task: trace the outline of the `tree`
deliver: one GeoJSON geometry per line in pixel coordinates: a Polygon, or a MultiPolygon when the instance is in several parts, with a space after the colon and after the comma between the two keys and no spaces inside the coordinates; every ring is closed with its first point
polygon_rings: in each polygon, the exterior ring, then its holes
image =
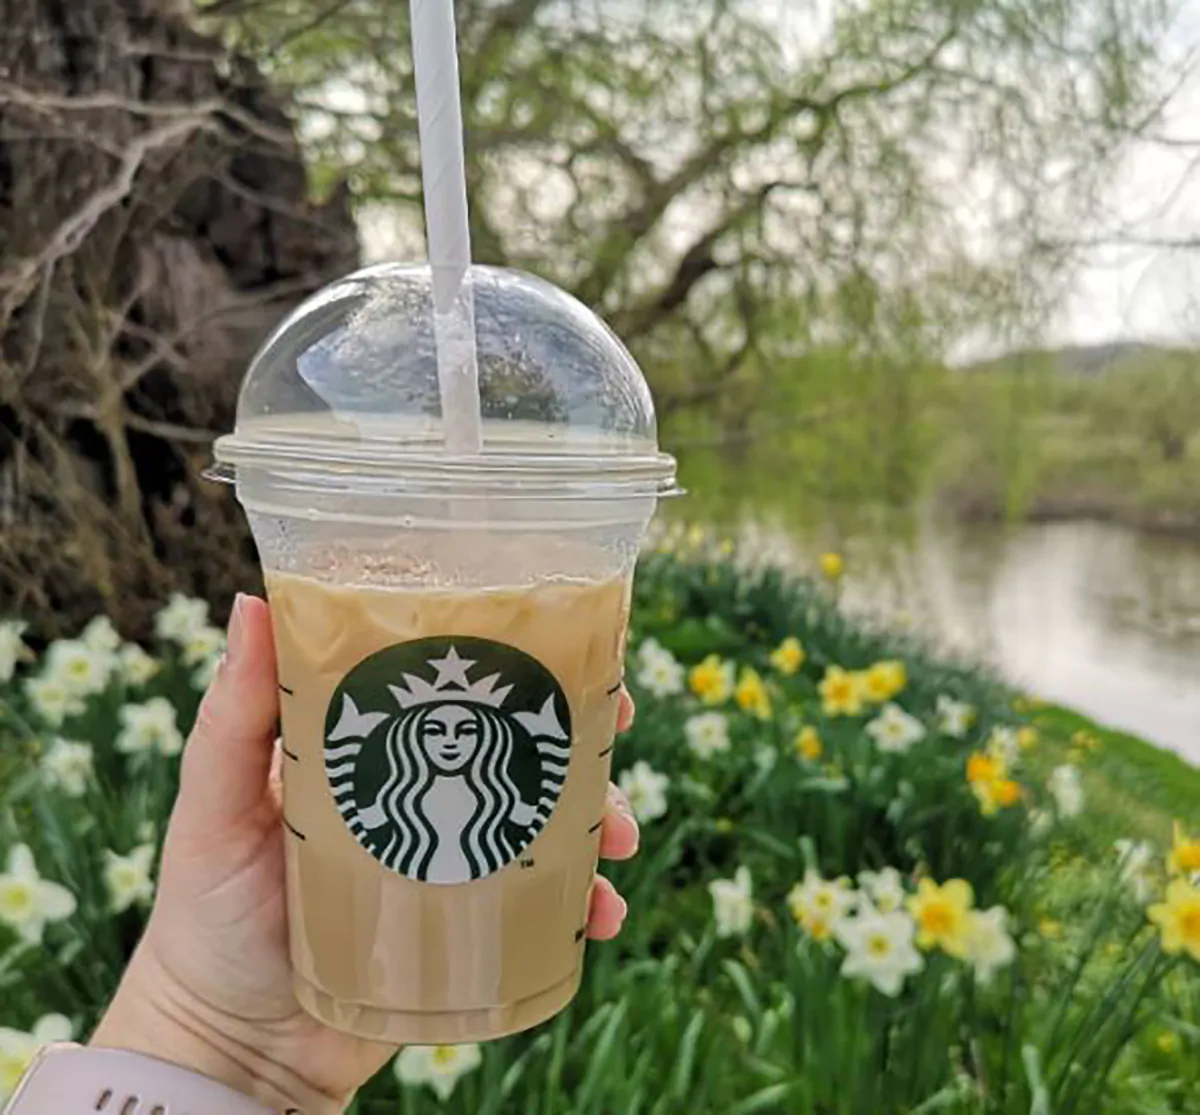
{"type": "Polygon", "coordinates": [[[224,597],[247,580],[251,551],[241,520],[230,513],[227,494],[200,480],[212,438],[231,425],[237,386],[249,355],[281,314],[306,294],[354,265],[358,245],[343,194],[326,205],[310,204],[298,149],[282,107],[252,65],[196,32],[167,0],[0,0],[6,32],[0,42],[0,309],[0,614],[21,613],[50,634],[72,629],[101,608],[122,619],[128,634],[144,633],[157,598],[172,587],[224,597]]]}

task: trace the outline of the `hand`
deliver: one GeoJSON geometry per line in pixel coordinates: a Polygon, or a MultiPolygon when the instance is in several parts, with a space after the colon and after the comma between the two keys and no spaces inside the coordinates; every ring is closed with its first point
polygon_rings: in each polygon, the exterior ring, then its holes
{"type": "MultiPolygon", "coordinates": [[[[180,792],[167,833],[156,902],[145,935],[91,1044],[147,1053],[213,1077],[270,1105],[315,1113],[341,1111],[356,1091],[395,1051],[390,1047],[331,1030],[299,1010],[291,989],[276,741],[279,710],[274,648],[267,604],[258,598],[238,597],[230,620],[228,652],[202,705],[183,757],[180,792]]],[[[603,857],[624,860],[637,852],[638,826],[619,790],[610,786],[601,844],[603,857]]],[[[625,916],[625,903],[607,880],[598,877],[592,898],[588,935],[599,940],[615,937],[625,916]]],[[[619,718],[621,731],[633,721],[633,701],[622,691],[619,718]]]]}

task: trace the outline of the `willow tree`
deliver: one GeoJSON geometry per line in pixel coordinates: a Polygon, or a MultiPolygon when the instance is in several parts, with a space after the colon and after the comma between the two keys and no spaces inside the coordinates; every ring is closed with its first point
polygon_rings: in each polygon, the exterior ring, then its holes
{"type": "MultiPolygon", "coordinates": [[[[1044,312],[1067,256],[1049,248],[1049,228],[1086,223],[1130,137],[1156,115],[1163,89],[1160,43],[1168,20],[1159,0],[853,0],[823,7],[760,0],[458,0],[474,245],[481,261],[522,266],[551,277],[605,314],[649,367],[670,436],[676,442],[777,455],[870,413],[877,421],[842,438],[866,450],[899,430],[928,369],[953,346],[978,333],[1001,333],[1044,312]],[[855,368],[853,398],[827,372],[830,345],[855,368]]],[[[348,171],[366,228],[368,252],[407,255],[420,251],[420,170],[406,0],[217,0],[206,11],[296,93],[318,186],[348,171]]]]}

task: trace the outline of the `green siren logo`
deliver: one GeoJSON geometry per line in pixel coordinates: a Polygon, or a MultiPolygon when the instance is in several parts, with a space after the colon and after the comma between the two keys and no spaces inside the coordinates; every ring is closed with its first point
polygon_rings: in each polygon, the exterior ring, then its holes
{"type": "Polygon", "coordinates": [[[487,876],[518,857],[546,825],[562,790],[570,756],[571,729],[568,702],[554,677],[539,661],[513,647],[476,637],[436,637],[394,645],[366,658],[342,680],[330,703],[325,724],[325,768],[335,802],[354,838],[385,866],[413,880],[453,885],[487,876]]]}

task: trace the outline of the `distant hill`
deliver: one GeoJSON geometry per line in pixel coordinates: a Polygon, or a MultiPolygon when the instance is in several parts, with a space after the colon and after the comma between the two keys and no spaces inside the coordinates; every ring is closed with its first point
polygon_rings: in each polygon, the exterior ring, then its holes
{"type": "Polygon", "coordinates": [[[1065,375],[1092,376],[1111,371],[1119,367],[1127,368],[1131,365],[1153,363],[1160,359],[1192,356],[1200,363],[1200,351],[1181,347],[1163,346],[1139,342],[1116,342],[1101,345],[1081,346],[1070,346],[1054,349],[1024,349],[998,357],[961,366],[963,371],[982,373],[1018,370],[1021,366],[1048,368],[1065,375]]]}

